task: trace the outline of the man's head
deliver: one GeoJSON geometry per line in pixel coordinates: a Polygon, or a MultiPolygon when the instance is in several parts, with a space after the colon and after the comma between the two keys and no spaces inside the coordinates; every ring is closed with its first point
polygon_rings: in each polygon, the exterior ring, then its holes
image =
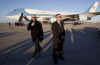
{"type": "Polygon", "coordinates": [[[61,14],[56,14],[56,20],[58,21],[62,21],[62,18],[61,14]]]}
{"type": "Polygon", "coordinates": [[[36,21],[36,15],[34,14],[32,14],[31,19],[32,17],[32,21],[36,21]]]}

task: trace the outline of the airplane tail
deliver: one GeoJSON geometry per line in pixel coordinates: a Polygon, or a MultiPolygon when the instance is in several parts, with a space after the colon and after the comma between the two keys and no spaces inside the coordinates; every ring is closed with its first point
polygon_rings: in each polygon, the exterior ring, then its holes
{"type": "Polygon", "coordinates": [[[96,12],[96,8],[98,7],[99,3],[97,0],[93,5],[88,11],[89,13],[94,12],[96,12]]]}

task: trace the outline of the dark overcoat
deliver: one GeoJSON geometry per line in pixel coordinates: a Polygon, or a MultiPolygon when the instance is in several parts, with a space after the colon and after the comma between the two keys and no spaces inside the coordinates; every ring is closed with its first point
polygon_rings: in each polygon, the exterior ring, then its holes
{"type": "Polygon", "coordinates": [[[31,30],[31,34],[32,38],[33,41],[37,39],[40,41],[44,40],[43,39],[43,30],[42,25],[39,21],[35,21],[33,25],[32,24],[32,20],[31,20],[27,27],[28,30],[31,30]]]}
{"type": "Polygon", "coordinates": [[[56,22],[52,23],[52,30],[53,36],[54,48],[58,50],[62,49],[63,44],[65,37],[65,31],[63,22],[62,21],[59,25],[59,23],[55,21],[56,22]],[[60,26],[60,24],[61,24],[61,25],[60,26]]]}

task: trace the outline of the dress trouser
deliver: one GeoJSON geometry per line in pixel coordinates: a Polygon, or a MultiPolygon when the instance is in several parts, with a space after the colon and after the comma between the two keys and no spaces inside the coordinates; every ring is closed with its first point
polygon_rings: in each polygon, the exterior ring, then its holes
{"type": "Polygon", "coordinates": [[[58,49],[57,47],[56,49],[54,44],[53,53],[53,59],[54,63],[57,63],[59,58],[60,59],[61,59],[63,50],[63,43],[61,42],[62,43],[58,43],[58,49]]]}
{"type": "Polygon", "coordinates": [[[33,41],[35,45],[35,51],[33,55],[36,55],[39,51],[40,53],[41,48],[39,43],[39,39],[38,38],[34,40],[33,41]]]}

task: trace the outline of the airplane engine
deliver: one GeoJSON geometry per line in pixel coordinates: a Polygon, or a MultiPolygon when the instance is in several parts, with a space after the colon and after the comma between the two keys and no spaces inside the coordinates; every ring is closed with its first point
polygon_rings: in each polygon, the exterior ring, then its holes
{"type": "Polygon", "coordinates": [[[79,17],[80,21],[91,20],[91,17],[90,17],[86,15],[79,15],[79,17]]]}
{"type": "Polygon", "coordinates": [[[92,18],[91,17],[87,17],[87,20],[91,20],[92,18]]]}
{"type": "Polygon", "coordinates": [[[57,18],[53,17],[49,19],[49,23],[52,23],[56,21],[56,19],[57,18]]]}

